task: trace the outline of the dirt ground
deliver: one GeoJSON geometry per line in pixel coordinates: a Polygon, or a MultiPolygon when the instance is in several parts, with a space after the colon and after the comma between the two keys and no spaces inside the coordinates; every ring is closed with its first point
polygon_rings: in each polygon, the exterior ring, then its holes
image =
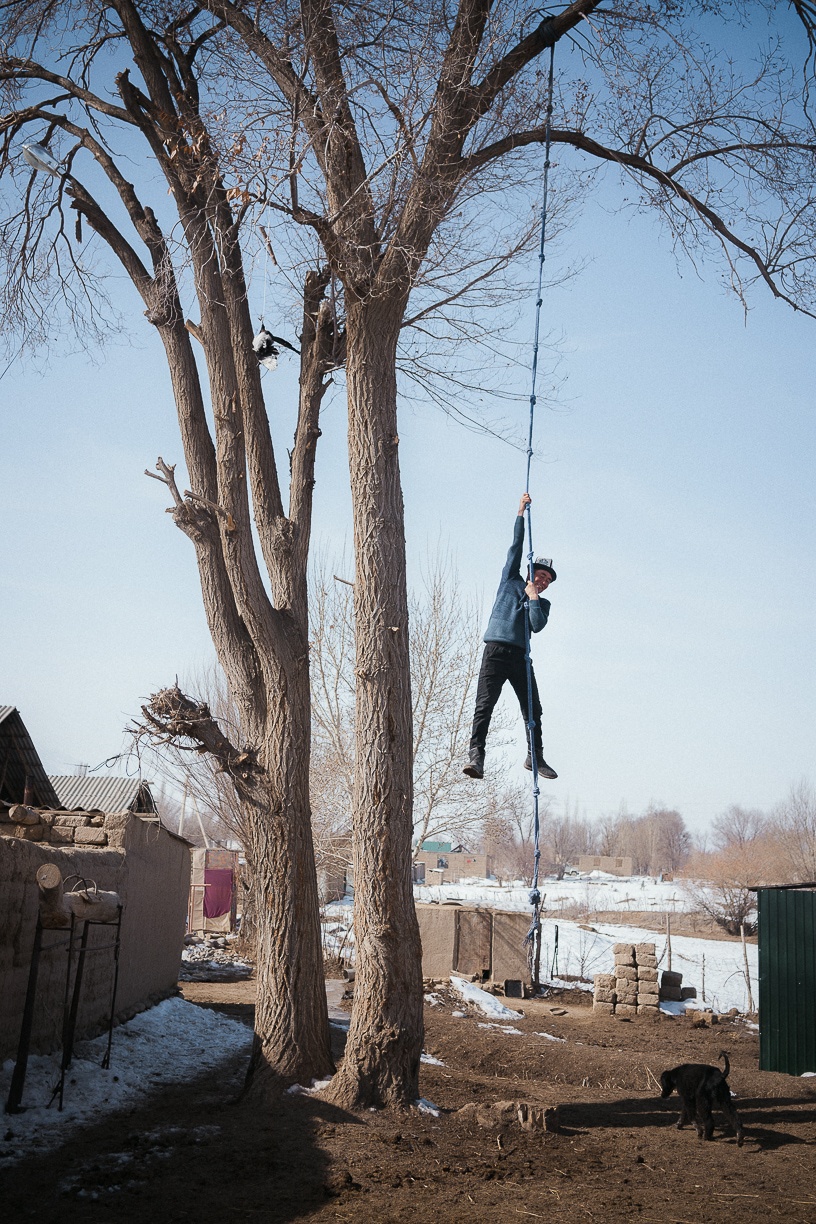
{"type": "MultiPolygon", "coordinates": [[[[0,1181],[3,1221],[50,1224],[81,1217],[83,1224],[223,1224],[283,1221],[490,1221],[529,1220],[727,1224],[773,1220],[816,1223],[816,1081],[758,1071],[758,1036],[741,1021],[725,1020],[714,1027],[694,1028],[689,1017],[626,1021],[595,1016],[583,997],[562,995],[541,1001],[508,1001],[523,1012],[512,1034],[486,1025],[484,1017],[453,1017],[454,1003],[426,1007],[426,1051],[445,1065],[422,1064],[421,1092],[441,1109],[441,1116],[371,1112],[353,1116],[314,1097],[284,1095],[265,1115],[238,1099],[243,1067],[237,1062],[78,1134],[62,1149],[7,1170],[0,1181]],[[719,1124],[713,1142],[700,1144],[692,1128],[676,1131],[677,1099],[659,1101],[655,1082],[661,1070],[684,1061],[715,1062],[721,1048],[730,1052],[732,1086],[747,1134],[743,1148],[719,1124]],[[558,1132],[526,1131],[515,1121],[498,1120],[488,1106],[513,1099],[558,1108],[558,1132]]],[[[181,984],[185,998],[251,1022],[254,982],[181,984]]]]}

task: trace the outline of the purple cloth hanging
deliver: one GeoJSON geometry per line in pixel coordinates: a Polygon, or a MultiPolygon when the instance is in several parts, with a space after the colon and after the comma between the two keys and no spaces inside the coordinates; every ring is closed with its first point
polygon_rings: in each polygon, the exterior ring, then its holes
{"type": "Polygon", "coordinates": [[[217,918],[229,913],[232,905],[233,881],[233,872],[228,869],[205,869],[204,878],[205,883],[203,905],[204,918],[217,918]]]}

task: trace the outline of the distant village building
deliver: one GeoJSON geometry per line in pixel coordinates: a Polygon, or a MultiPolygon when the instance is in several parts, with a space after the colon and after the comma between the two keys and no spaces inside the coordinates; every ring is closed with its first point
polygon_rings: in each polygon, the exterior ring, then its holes
{"type": "Polygon", "coordinates": [[[581,855],[578,860],[578,871],[584,875],[596,871],[627,877],[633,875],[633,860],[631,856],[581,855]]]}
{"type": "Polygon", "coordinates": [[[435,884],[454,883],[464,878],[486,878],[492,875],[492,857],[485,854],[473,854],[461,845],[452,846],[452,842],[426,840],[414,854],[414,879],[416,883],[435,884]]]}

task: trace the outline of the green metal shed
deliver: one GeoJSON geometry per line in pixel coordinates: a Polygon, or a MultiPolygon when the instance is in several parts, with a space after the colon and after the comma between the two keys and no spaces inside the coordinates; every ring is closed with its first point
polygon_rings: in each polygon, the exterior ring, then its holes
{"type": "Polygon", "coordinates": [[[759,992],[760,1068],[795,1075],[816,1071],[816,883],[757,888],[759,928],[759,992]]]}

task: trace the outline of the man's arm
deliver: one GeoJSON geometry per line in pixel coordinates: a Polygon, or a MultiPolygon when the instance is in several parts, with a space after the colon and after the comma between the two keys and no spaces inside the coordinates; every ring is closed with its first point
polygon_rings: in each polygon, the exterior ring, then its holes
{"type": "Polygon", "coordinates": [[[547,623],[551,605],[549,600],[539,596],[532,583],[528,583],[526,589],[529,601],[529,619],[531,632],[535,633],[544,628],[547,623]]]}
{"type": "Polygon", "coordinates": [[[506,564],[502,573],[502,582],[517,574],[520,575],[524,536],[524,514],[526,506],[532,503],[528,493],[524,493],[521,498],[518,512],[514,527],[513,541],[507,556],[506,564]]]}

